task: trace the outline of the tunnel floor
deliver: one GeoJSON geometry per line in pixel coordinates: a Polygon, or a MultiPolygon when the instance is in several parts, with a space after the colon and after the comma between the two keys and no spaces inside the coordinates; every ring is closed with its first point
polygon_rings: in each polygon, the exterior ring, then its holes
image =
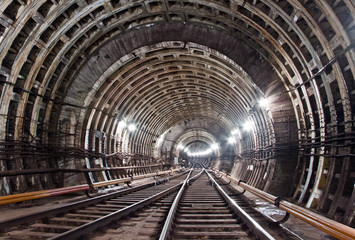
{"type": "MultiPolygon", "coordinates": [[[[154,219],[164,217],[163,212],[169,211],[169,205],[165,206],[157,203],[159,205],[152,205],[153,209],[149,211],[149,207],[139,210],[130,217],[125,218],[112,223],[105,227],[86,236],[87,239],[99,240],[110,239],[123,239],[116,236],[125,236],[125,239],[155,239],[157,234],[153,231],[159,221],[154,219]],[[155,214],[152,220],[146,222],[147,214],[155,214]]],[[[33,202],[27,202],[19,204],[15,206],[4,206],[0,208],[1,212],[0,221],[8,220],[11,215],[11,218],[23,216],[30,214],[57,207],[83,200],[88,196],[75,194],[76,195],[65,195],[37,200],[33,202]]],[[[287,239],[323,240],[333,240],[336,239],[318,229],[313,227],[299,219],[292,216],[284,223],[280,226],[290,235],[287,239]]],[[[248,192],[245,192],[241,197],[244,202],[243,204],[247,203],[250,210],[249,214],[253,217],[253,212],[258,212],[269,218],[277,221],[283,218],[285,213],[281,210],[248,192]]],[[[131,182],[132,187],[151,182],[152,179],[144,179],[131,182]]],[[[266,222],[266,219],[262,220],[258,220],[270,229],[268,230],[276,229],[276,226],[266,222]]],[[[242,189],[235,184],[230,182],[228,188],[239,191],[242,189]]],[[[224,184],[229,181],[224,180],[219,180],[224,184]]],[[[282,234],[279,239],[286,239],[282,234]]],[[[168,196],[167,199],[173,199],[172,196],[168,196]]],[[[123,189],[123,186],[118,188],[123,189]]],[[[103,193],[96,195],[102,195],[103,193]]]]}

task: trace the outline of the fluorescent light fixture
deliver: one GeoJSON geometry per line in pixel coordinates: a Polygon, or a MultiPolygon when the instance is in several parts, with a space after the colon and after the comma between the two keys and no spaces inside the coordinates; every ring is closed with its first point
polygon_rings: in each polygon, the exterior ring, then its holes
{"type": "Polygon", "coordinates": [[[208,149],[200,152],[195,152],[193,153],[187,152],[188,155],[194,157],[201,156],[205,156],[210,154],[214,151],[212,149],[208,149]]]}
{"type": "Polygon", "coordinates": [[[268,107],[270,103],[269,99],[265,98],[260,98],[262,99],[259,99],[258,103],[260,107],[267,108],[268,107]]]}
{"type": "Polygon", "coordinates": [[[128,129],[130,132],[134,132],[137,128],[135,124],[131,123],[130,123],[127,128],[128,128],[128,129]]]}
{"type": "Polygon", "coordinates": [[[219,147],[218,143],[213,143],[211,146],[212,151],[213,150],[217,150],[219,147]]]}
{"type": "Polygon", "coordinates": [[[229,137],[228,142],[230,144],[235,144],[236,143],[236,139],[233,137],[229,137]]]}
{"type": "Polygon", "coordinates": [[[123,128],[127,126],[127,124],[125,120],[121,120],[118,125],[119,128],[123,128]]]}
{"type": "Polygon", "coordinates": [[[249,131],[253,130],[253,123],[250,121],[248,121],[244,123],[243,128],[245,131],[249,131]]]}
{"type": "Polygon", "coordinates": [[[240,134],[239,129],[238,128],[234,129],[231,133],[232,135],[236,135],[240,134]]]}

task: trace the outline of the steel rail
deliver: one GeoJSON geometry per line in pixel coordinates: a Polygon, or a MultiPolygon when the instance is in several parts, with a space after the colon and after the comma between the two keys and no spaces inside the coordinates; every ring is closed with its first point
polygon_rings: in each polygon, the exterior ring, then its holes
{"type": "Polygon", "coordinates": [[[274,205],[298,218],[315,227],[339,239],[350,240],[355,239],[355,229],[341,223],[335,221],[304,208],[281,199],[277,197],[258,189],[236,179],[218,170],[214,169],[214,171],[230,180],[231,181],[237,184],[244,189],[250,192],[260,198],[274,205]]]}
{"type": "Polygon", "coordinates": [[[203,173],[204,169],[202,169],[197,175],[191,178],[189,178],[191,172],[190,172],[188,177],[185,180],[174,200],[172,206],[171,206],[167,217],[164,224],[162,231],[160,235],[159,240],[167,240],[169,237],[171,229],[176,213],[179,203],[184,191],[185,191],[186,187],[190,182],[198,178],[203,173]]]}
{"type": "Polygon", "coordinates": [[[275,240],[275,238],[273,237],[266,231],[248,214],[230,197],[229,196],[221,187],[210,174],[209,172],[205,170],[206,173],[214,186],[228,204],[242,221],[253,233],[256,237],[260,239],[264,239],[275,240]]]}
{"type": "MultiPolygon", "coordinates": [[[[153,182],[122,190],[88,199],[83,200],[78,202],[68,204],[64,206],[58,207],[43,211],[32,214],[27,215],[3,221],[0,221],[0,231],[4,231],[8,228],[22,224],[35,221],[39,219],[52,217],[58,214],[66,212],[97,203],[116,197],[133,192],[147,188],[156,185],[156,182],[153,182]]],[[[161,182],[169,181],[170,180],[181,176],[188,173],[188,171],[166,178],[162,179],[161,182]]]]}
{"type": "Polygon", "coordinates": [[[174,172],[181,169],[176,169],[154,173],[136,176],[132,176],[127,178],[123,178],[112,180],[104,181],[91,184],[93,185],[87,184],[79,185],[60,188],[46,190],[24,193],[16,194],[5,196],[0,197],[0,205],[3,205],[12,203],[25,201],[48,197],[65,194],[74,192],[90,190],[93,188],[97,188],[106,186],[113,185],[120,183],[124,183],[139,179],[146,178],[154,176],[158,176],[174,172]]]}
{"type": "Polygon", "coordinates": [[[110,214],[83,225],[52,238],[49,239],[54,240],[66,240],[77,239],[83,235],[93,231],[101,227],[105,226],[109,224],[113,221],[115,221],[136,211],[139,209],[144,207],[161,198],[175,191],[181,187],[186,181],[190,175],[192,170],[190,170],[188,175],[183,182],[182,182],[150,197],[133,204],[122,209],[116,211],[110,214]]]}

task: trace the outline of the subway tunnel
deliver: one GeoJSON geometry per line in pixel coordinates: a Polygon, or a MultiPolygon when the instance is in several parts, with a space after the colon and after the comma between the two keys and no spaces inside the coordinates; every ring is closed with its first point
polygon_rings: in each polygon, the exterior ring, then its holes
{"type": "Polygon", "coordinates": [[[354,145],[355,77],[355,3],[351,0],[158,0],[136,1],[102,0],[3,0],[0,7],[0,195],[5,196],[118,179],[120,174],[102,169],[136,166],[159,165],[166,169],[198,162],[242,180],[251,186],[276,196],[285,197],[296,204],[354,228],[355,180],[354,145]]]}

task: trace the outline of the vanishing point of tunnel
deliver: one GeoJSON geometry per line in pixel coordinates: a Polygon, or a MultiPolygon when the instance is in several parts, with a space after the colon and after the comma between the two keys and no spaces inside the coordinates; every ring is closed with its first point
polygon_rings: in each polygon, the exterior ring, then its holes
{"type": "MultiPolygon", "coordinates": [[[[131,167],[159,166],[159,170],[186,167],[195,162],[214,168],[265,192],[282,197],[295,204],[343,224],[355,228],[355,220],[355,4],[352,0],[79,0],[0,0],[0,198],[13,195],[87,184],[92,184],[128,177],[120,172],[131,167]]],[[[9,203],[1,207],[17,209],[22,203],[9,203]]],[[[139,173],[132,168],[131,176],[139,173]]]]}

